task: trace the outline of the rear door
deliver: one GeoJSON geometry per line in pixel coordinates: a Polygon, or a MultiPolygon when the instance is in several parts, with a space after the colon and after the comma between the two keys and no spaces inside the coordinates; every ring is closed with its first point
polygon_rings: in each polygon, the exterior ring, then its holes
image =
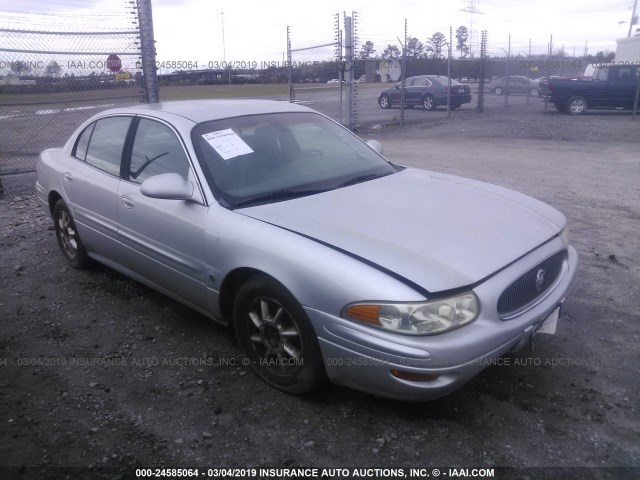
{"type": "Polygon", "coordinates": [[[121,262],[121,251],[117,238],[117,196],[120,179],[121,162],[126,140],[132,120],[132,116],[112,116],[100,119],[87,126],[79,136],[71,154],[77,161],[68,163],[63,175],[63,186],[69,208],[76,224],[80,237],[88,250],[103,256],[113,261],[121,262]]]}
{"type": "Polygon", "coordinates": [[[130,156],[124,163],[123,179],[120,185],[117,202],[119,225],[119,236],[123,245],[124,260],[127,267],[159,286],[202,308],[209,309],[206,290],[206,270],[204,257],[205,241],[205,228],[209,208],[204,203],[202,193],[182,141],[176,131],[167,124],[151,118],[137,118],[130,156]],[[194,184],[194,198],[189,200],[170,200],[145,197],[140,191],[140,185],[147,179],[162,173],[176,173],[194,184]]]}

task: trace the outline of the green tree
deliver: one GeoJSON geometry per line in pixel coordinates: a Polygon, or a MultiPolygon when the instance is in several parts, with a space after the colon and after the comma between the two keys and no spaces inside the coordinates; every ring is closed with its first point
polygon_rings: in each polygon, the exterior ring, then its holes
{"type": "Polygon", "coordinates": [[[425,47],[424,44],[414,37],[411,37],[407,42],[407,55],[409,58],[416,59],[423,58],[424,56],[425,47]]]}
{"type": "Polygon", "coordinates": [[[375,58],[376,50],[375,50],[373,42],[370,41],[366,41],[363,45],[361,49],[359,54],[359,58],[364,59],[366,59],[375,58]]]}
{"type": "Polygon", "coordinates": [[[457,42],[456,44],[456,48],[460,53],[460,58],[465,58],[468,56],[469,52],[468,37],[469,39],[468,31],[466,26],[460,26],[456,31],[456,38],[457,42]]]}
{"type": "Polygon", "coordinates": [[[388,44],[387,46],[381,55],[381,58],[385,59],[398,58],[402,55],[401,54],[400,50],[396,45],[388,44]]]}
{"type": "Polygon", "coordinates": [[[45,74],[48,76],[59,76],[62,70],[61,66],[54,60],[49,63],[45,69],[45,74]]]}
{"type": "Polygon", "coordinates": [[[431,58],[444,58],[443,51],[448,44],[446,37],[442,32],[435,32],[427,41],[428,47],[428,51],[431,52],[431,58]]]}
{"type": "Polygon", "coordinates": [[[29,63],[24,61],[19,60],[10,63],[10,68],[12,73],[17,76],[28,74],[31,70],[29,63]]]}

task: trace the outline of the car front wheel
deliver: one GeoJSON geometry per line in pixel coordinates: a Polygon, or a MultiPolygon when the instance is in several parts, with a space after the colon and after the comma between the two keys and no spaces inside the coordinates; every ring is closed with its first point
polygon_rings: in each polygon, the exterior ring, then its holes
{"type": "Polygon", "coordinates": [[[503,89],[500,87],[495,87],[494,92],[497,95],[502,95],[503,93],[503,89]]]}
{"type": "Polygon", "coordinates": [[[538,96],[538,89],[536,88],[531,88],[530,91],[530,95],[533,96],[538,96]]]}
{"type": "Polygon", "coordinates": [[[60,248],[67,262],[74,268],[80,269],[85,268],[91,265],[91,260],[87,253],[86,249],[79,237],[75,224],[68,208],[64,200],[59,199],[54,206],[53,215],[54,220],[56,237],[60,248]]]}
{"type": "Polygon", "coordinates": [[[379,100],[379,103],[382,108],[387,109],[391,107],[391,103],[390,98],[386,95],[382,95],[379,100]]]}
{"type": "Polygon", "coordinates": [[[430,111],[435,109],[435,102],[433,96],[429,95],[425,95],[422,100],[422,104],[425,110],[430,111]]]}
{"type": "Polygon", "coordinates": [[[575,115],[579,115],[584,113],[587,108],[587,103],[584,97],[579,96],[571,97],[567,103],[567,110],[570,114],[575,115]]]}
{"type": "Polygon", "coordinates": [[[322,384],[325,379],[324,367],[318,342],[310,322],[304,310],[290,292],[272,278],[263,275],[255,277],[243,285],[238,292],[234,306],[234,326],[238,340],[255,372],[265,381],[276,388],[291,393],[300,394],[310,392],[322,384]]]}

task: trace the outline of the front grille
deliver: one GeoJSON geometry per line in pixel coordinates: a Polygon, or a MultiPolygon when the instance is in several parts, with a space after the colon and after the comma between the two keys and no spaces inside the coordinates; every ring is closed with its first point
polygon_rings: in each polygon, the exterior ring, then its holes
{"type": "Polygon", "coordinates": [[[532,302],[546,291],[556,280],[561,272],[563,264],[567,256],[567,251],[563,250],[549,257],[524,274],[516,280],[503,291],[498,300],[497,310],[500,315],[504,315],[517,311],[532,302]]]}

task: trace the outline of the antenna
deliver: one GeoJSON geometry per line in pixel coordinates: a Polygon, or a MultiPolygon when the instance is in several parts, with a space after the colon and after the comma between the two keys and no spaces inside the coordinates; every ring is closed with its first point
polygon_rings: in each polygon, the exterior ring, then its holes
{"type": "Polygon", "coordinates": [[[478,41],[474,15],[481,14],[485,14],[478,9],[479,0],[464,0],[466,7],[459,10],[469,14],[468,32],[469,38],[469,57],[472,58],[474,57],[474,52],[473,47],[479,43],[478,41]]]}

